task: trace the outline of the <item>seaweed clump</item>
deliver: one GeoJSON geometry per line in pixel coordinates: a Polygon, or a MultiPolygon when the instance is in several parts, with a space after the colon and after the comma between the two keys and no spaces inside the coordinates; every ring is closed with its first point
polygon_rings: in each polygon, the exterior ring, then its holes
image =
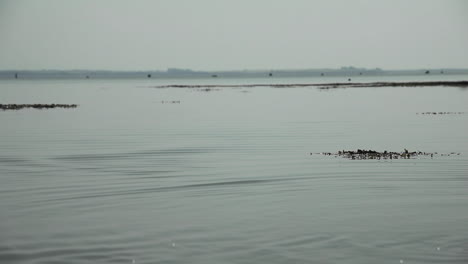
{"type": "Polygon", "coordinates": [[[0,104],[0,109],[3,110],[20,110],[25,108],[44,109],[63,108],[75,108],[79,105],[73,104],[0,104]]]}
{"type": "MultiPolygon", "coordinates": [[[[397,152],[385,151],[381,152],[373,150],[366,150],[358,149],[355,151],[351,151],[343,150],[336,153],[327,152],[317,153],[322,155],[340,157],[347,158],[353,160],[378,160],[385,159],[383,160],[402,159],[408,159],[415,158],[423,156],[432,158],[439,153],[435,152],[410,151],[406,149],[401,152],[397,152]]],[[[452,152],[448,154],[440,154],[441,156],[460,155],[460,153],[452,152]]],[[[310,153],[311,155],[314,153],[310,153]]]]}
{"type": "Polygon", "coordinates": [[[422,113],[417,113],[415,114],[430,115],[455,115],[457,114],[462,115],[460,114],[465,114],[465,112],[420,112],[422,113]]]}

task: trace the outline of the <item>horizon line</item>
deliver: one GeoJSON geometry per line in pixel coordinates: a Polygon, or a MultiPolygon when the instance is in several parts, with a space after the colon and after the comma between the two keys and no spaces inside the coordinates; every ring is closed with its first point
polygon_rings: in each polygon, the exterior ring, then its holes
{"type": "Polygon", "coordinates": [[[281,69],[277,68],[267,69],[250,68],[244,69],[233,69],[225,70],[227,69],[211,70],[203,70],[187,68],[171,67],[164,69],[166,70],[156,69],[134,69],[130,70],[114,69],[87,69],[83,68],[69,69],[45,68],[41,69],[0,69],[0,72],[23,71],[39,72],[40,71],[58,71],[69,72],[73,71],[100,72],[169,72],[170,70],[174,70],[196,72],[241,72],[248,71],[252,72],[267,71],[291,71],[332,70],[367,70],[371,71],[375,70],[384,71],[408,71],[431,70],[468,70],[468,67],[465,68],[461,67],[442,67],[420,68],[392,68],[386,69],[378,67],[372,68],[349,66],[343,66],[336,68],[287,68],[281,69]]]}

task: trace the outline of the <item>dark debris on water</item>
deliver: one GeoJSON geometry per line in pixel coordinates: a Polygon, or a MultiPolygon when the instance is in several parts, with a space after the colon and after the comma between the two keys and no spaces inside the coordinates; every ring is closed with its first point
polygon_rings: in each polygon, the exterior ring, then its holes
{"type": "Polygon", "coordinates": [[[306,87],[316,87],[319,89],[344,88],[363,88],[370,87],[368,88],[379,87],[423,87],[440,86],[468,88],[468,81],[428,81],[406,82],[352,82],[349,78],[349,82],[333,83],[290,83],[254,84],[204,84],[206,85],[200,84],[195,85],[189,84],[177,84],[150,86],[154,88],[197,88],[203,91],[211,91],[215,88],[241,88],[264,87],[283,88],[306,87]]]}
{"type": "MultiPolygon", "coordinates": [[[[397,152],[385,151],[381,152],[373,150],[366,150],[358,149],[355,151],[342,150],[335,153],[330,152],[326,152],[316,153],[317,154],[328,156],[332,156],[345,158],[353,160],[377,160],[408,159],[422,157],[428,157],[433,158],[437,156],[437,155],[442,156],[460,155],[460,153],[453,152],[446,154],[442,154],[435,152],[410,151],[406,149],[401,152],[397,152]]],[[[312,155],[315,153],[309,153],[312,155]]]]}
{"type": "Polygon", "coordinates": [[[19,110],[27,108],[42,109],[64,108],[75,108],[79,105],[75,104],[0,104],[0,109],[3,110],[19,110]]]}
{"type": "Polygon", "coordinates": [[[458,115],[465,114],[465,112],[420,112],[422,113],[417,113],[415,114],[428,115],[458,115]]]}

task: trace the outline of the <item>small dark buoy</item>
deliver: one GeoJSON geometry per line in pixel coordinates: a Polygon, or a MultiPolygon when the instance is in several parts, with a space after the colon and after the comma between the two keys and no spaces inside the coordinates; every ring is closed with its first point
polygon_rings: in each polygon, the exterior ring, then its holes
{"type": "Polygon", "coordinates": [[[351,81],[351,78],[349,78],[348,81],[351,81]]]}
{"type": "Polygon", "coordinates": [[[86,79],[89,79],[89,76],[87,74],[86,79]]]}
{"type": "Polygon", "coordinates": [[[430,74],[430,72],[431,71],[427,70],[426,69],[425,74],[430,74]]]}
{"type": "Polygon", "coordinates": [[[149,74],[148,73],[147,78],[151,78],[151,74],[149,74]]]}
{"type": "Polygon", "coordinates": [[[359,75],[362,75],[362,72],[360,72],[359,75]]]}
{"type": "Polygon", "coordinates": [[[18,73],[15,73],[15,79],[18,79],[18,73]]]}
{"type": "Polygon", "coordinates": [[[321,76],[324,76],[324,73],[321,73],[321,76]]]}
{"type": "Polygon", "coordinates": [[[218,77],[215,73],[214,75],[210,76],[214,78],[218,77]]]}
{"type": "Polygon", "coordinates": [[[269,73],[269,76],[272,77],[274,75],[271,73],[269,73]]]}

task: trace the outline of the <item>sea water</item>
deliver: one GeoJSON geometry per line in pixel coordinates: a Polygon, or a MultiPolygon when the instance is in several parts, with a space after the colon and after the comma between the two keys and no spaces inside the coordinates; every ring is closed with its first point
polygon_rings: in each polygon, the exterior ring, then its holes
{"type": "MultiPolygon", "coordinates": [[[[186,84],[320,83],[347,81],[338,78],[256,79],[212,79],[71,80],[0,80],[0,103],[50,103],[79,104],[76,109],[0,111],[0,263],[363,263],[468,263],[468,89],[453,87],[406,87],[354,88],[321,90],[314,87],[290,88],[255,87],[219,88],[154,88],[161,85],[186,84]],[[318,153],[357,149],[438,152],[433,158],[422,156],[412,159],[384,160],[351,160],[318,153]],[[422,115],[428,112],[457,112],[444,115],[422,115]]],[[[388,81],[424,80],[429,76],[411,77],[384,77],[388,81]]],[[[376,77],[360,77],[351,81],[382,81],[376,77]]],[[[445,79],[467,80],[468,76],[444,76],[445,79]]]]}

